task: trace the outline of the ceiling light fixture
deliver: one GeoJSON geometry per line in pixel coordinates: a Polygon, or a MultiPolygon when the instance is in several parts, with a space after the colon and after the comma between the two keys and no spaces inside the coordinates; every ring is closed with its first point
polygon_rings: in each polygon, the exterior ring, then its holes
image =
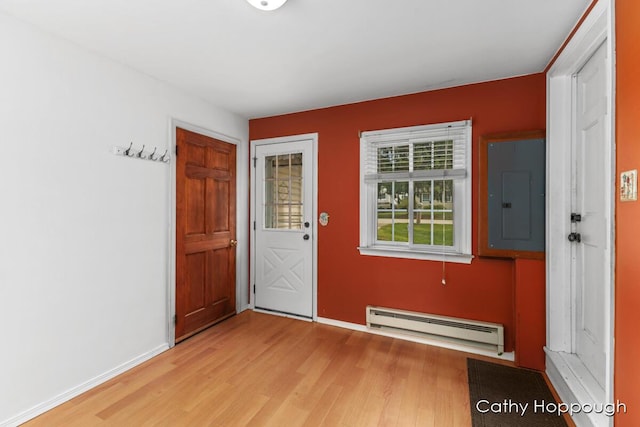
{"type": "Polygon", "coordinates": [[[256,8],[265,11],[272,11],[277,9],[281,7],[287,0],[247,0],[247,2],[256,8]]]}

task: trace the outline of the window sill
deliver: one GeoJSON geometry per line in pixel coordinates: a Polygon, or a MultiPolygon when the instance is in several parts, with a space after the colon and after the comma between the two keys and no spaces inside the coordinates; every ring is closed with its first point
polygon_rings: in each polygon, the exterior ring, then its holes
{"type": "Polygon", "coordinates": [[[442,253],[408,250],[401,248],[377,247],[357,247],[361,255],[412,259],[425,260],[466,264],[471,264],[472,260],[474,256],[470,254],[450,253],[442,253]]]}

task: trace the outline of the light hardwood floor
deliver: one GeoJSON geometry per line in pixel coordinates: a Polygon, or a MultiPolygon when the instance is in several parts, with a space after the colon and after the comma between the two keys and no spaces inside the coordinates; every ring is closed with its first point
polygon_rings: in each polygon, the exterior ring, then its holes
{"type": "Polygon", "coordinates": [[[245,311],[179,344],[174,348],[29,422],[26,426],[240,426],[246,425],[295,426],[471,426],[466,364],[468,354],[330,326],[245,311]]]}

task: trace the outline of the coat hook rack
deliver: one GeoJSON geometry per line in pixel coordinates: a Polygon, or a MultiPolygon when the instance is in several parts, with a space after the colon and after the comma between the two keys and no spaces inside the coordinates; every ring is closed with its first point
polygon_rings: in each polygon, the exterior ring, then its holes
{"type": "Polygon", "coordinates": [[[152,151],[145,151],[145,145],[143,144],[141,149],[133,148],[133,142],[131,142],[128,147],[114,146],[113,149],[113,154],[126,157],[148,160],[160,163],[169,163],[171,159],[168,148],[161,157],[155,153],[159,150],[155,146],[152,151]]]}

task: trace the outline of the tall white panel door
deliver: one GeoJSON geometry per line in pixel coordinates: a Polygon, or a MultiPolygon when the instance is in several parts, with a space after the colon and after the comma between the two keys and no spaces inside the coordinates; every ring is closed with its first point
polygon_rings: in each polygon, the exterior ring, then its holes
{"type": "Polygon", "coordinates": [[[604,390],[606,374],[606,310],[605,285],[607,281],[605,268],[607,245],[607,204],[606,189],[610,184],[605,173],[607,121],[606,84],[607,79],[606,58],[607,50],[604,43],[583,67],[575,77],[576,101],[576,126],[574,180],[574,193],[572,199],[572,213],[580,215],[573,218],[574,235],[569,237],[573,242],[573,285],[575,293],[575,308],[574,317],[575,331],[574,338],[575,352],[599,384],[604,390]]]}

